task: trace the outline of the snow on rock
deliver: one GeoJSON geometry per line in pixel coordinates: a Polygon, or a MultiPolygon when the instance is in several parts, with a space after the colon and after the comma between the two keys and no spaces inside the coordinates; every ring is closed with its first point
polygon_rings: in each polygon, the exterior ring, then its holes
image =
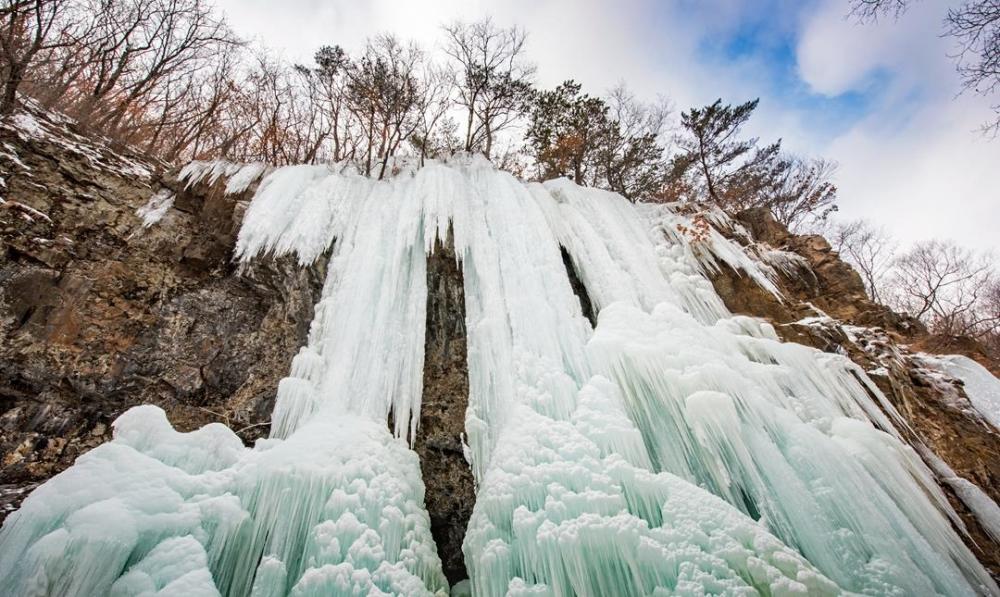
{"type": "Polygon", "coordinates": [[[267,254],[294,254],[306,265],[329,251],[328,275],[308,338],[278,390],[270,438],[244,449],[232,432],[217,424],[189,434],[176,433],[157,407],[135,408],[118,419],[114,438],[35,491],[0,531],[0,580],[24,593],[79,595],[184,590],[194,594],[215,594],[236,595],[445,594],[447,590],[424,506],[420,463],[406,442],[420,432],[427,255],[451,228],[465,286],[469,387],[465,448],[477,485],[477,500],[463,545],[473,595],[624,594],[970,594],[999,591],[950,525],[957,517],[921,460],[898,437],[894,408],[861,370],[843,357],[780,342],[769,324],[729,314],[705,276],[724,263],[776,294],[772,270],[715,231],[724,215],[687,217],[666,206],[633,206],[619,196],[558,181],[526,185],[481,158],[462,156],[416,170],[394,165],[392,179],[378,182],[331,166],[293,166],[259,173],[226,163],[202,163],[185,168],[184,180],[262,180],[245,215],[235,254],[242,262],[267,254]],[[561,258],[565,250],[599,313],[596,328],[584,317],[561,258]]]}
{"type": "Polygon", "coordinates": [[[773,268],[789,276],[803,275],[801,273],[811,271],[808,260],[797,253],[781,250],[774,249],[763,245],[754,245],[752,248],[758,257],[773,268]]]}
{"type": "MultiPolygon", "coordinates": [[[[24,98],[27,110],[14,114],[0,123],[0,127],[14,134],[23,141],[49,143],[85,159],[93,168],[127,177],[148,180],[152,175],[150,165],[136,158],[111,149],[112,143],[106,139],[81,136],[72,130],[73,121],[55,112],[47,111],[34,101],[24,98]]],[[[5,144],[6,151],[0,153],[26,171],[30,170],[19,160],[15,148],[9,144],[5,144]]]]}
{"type": "Polygon", "coordinates": [[[980,488],[966,479],[958,476],[956,472],[935,454],[925,447],[917,446],[921,454],[941,480],[949,485],[960,499],[970,510],[990,537],[996,541],[1000,541],[1000,507],[980,488]]]}
{"type": "Polygon", "coordinates": [[[942,356],[920,355],[920,361],[924,364],[934,368],[962,381],[967,396],[972,405],[979,414],[994,427],[1000,430],[1000,380],[984,367],[975,361],[965,356],[959,355],[948,355],[942,356]]]}
{"type": "Polygon", "coordinates": [[[136,214],[143,220],[142,228],[147,228],[159,222],[173,205],[175,196],[169,189],[161,189],[151,196],[148,202],[136,210],[136,214]]]}
{"type": "Polygon", "coordinates": [[[0,208],[7,209],[15,209],[21,212],[21,215],[29,222],[38,219],[46,222],[51,223],[52,219],[44,213],[26,204],[16,201],[8,201],[0,197],[0,208]]]}

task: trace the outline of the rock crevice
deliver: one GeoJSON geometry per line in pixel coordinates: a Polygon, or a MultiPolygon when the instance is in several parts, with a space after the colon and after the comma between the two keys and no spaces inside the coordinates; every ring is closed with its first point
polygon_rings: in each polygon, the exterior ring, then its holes
{"type": "Polygon", "coordinates": [[[450,232],[446,242],[437,241],[427,264],[427,300],[423,391],[419,425],[413,447],[420,459],[425,488],[425,504],[431,520],[431,528],[446,577],[452,585],[467,577],[462,545],[475,501],[474,479],[463,449],[463,436],[469,392],[463,276],[454,249],[450,232]]]}

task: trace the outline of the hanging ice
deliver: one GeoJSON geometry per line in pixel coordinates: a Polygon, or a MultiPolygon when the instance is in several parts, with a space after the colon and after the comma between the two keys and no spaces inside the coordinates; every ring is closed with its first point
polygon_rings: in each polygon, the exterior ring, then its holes
{"type": "MultiPolygon", "coordinates": [[[[174,432],[159,409],[139,406],[117,420],[114,441],[94,450],[34,492],[0,533],[0,582],[17,594],[283,595],[428,594],[447,592],[425,510],[419,462],[405,441],[419,434],[428,252],[451,226],[465,284],[470,399],[465,423],[478,498],[463,546],[474,594],[835,594],[843,590],[877,594],[970,594],[998,589],[950,525],[959,521],[920,459],[898,439],[892,407],[858,368],[844,359],[779,341],[766,323],[729,314],[703,274],[725,261],[775,293],[769,272],[718,233],[662,207],[636,208],[617,196],[561,182],[526,185],[479,159],[460,158],[377,182],[327,167],[297,165],[267,174],[245,216],[237,248],[239,259],[294,252],[305,265],[330,250],[329,272],[308,340],[279,386],[270,438],[246,450],[232,432],[216,424],[187,435],[174,432]],[[595,330],[583,316],[562,264],[561,247],[568,255],[601,316],[595,330]],[[699,228],[697,243],[682,233],[685,227],[699,228]]],[[[185,170],[187,179],[228,176],[227,186],[241,187],[261,174],[262,168],[203,163],[185,170]]],[[[722,213],[707,218],[724,225],[722,213]]]]}

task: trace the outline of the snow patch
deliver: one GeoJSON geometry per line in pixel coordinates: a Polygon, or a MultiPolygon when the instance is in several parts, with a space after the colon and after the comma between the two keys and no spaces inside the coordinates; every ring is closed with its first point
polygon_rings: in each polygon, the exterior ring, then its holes
{"type": "Polygon", "coordinates": [[[920,361],[950,376],[961,380],[970,402],[977,412],[996,429],[1000,430],[1000,380],[984,367],[970,358],[960,355],[948,355],[942,356],[920,355],[920,361]]]}
{"type": "Polygon", "coordinates": [[[159,222],[173,205],[175,198],[174,193],[168,189],[161,189],[151,197],[146,204],[137,209],[136,214],[143,220],[142,227],[147,228],[159,222]]]}

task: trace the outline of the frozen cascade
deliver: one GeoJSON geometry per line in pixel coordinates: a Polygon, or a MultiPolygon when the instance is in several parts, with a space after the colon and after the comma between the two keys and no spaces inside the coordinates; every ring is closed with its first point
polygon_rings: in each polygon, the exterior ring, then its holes
{"type": "MultiPolygon", "coordinates": [[[[775,293],[770,271],[716,232],[662,206],[635,208],[619,196],[558,181],[526,185],[477,158],[461,157],[375,182],[328,166],[293,166],[267,173],[246,213],[237,248],[239,259],[294,252],[304,265],[330,250],[329,272],[308,338],[278,390],[270,437],[248,450],[230,430],[216,424],[186,435],[173,431],[161,410],[149,406],[132,409],[116,421],[114,438],[36,490],[0,530],[0,584],[21,595],[276,595],[446,594],[447,587],[429,528],[417,455],[406,445],[419,431],[426,299],[426,255],[451,226],[465,284],[470,397],[465,421],[478,497],[463,547],[474,595],[728,594],[998,594],[996,586],[950,525],[959,521],[921,460],[899,440],[893,408],[859,369],[845,359],[779,341],[767,324],[729,314],[704,275],[725,262],[775,293]],[[566,275],[560,249],[567,251],[600,317],[595,330],[584,317],[566,275]]],[[[265,171],[214,163],[191,167],[188,176],[239,177],[237,188],[265,171]]],[[[707,216],[721,226],[723,214],[707,216]]]]}

